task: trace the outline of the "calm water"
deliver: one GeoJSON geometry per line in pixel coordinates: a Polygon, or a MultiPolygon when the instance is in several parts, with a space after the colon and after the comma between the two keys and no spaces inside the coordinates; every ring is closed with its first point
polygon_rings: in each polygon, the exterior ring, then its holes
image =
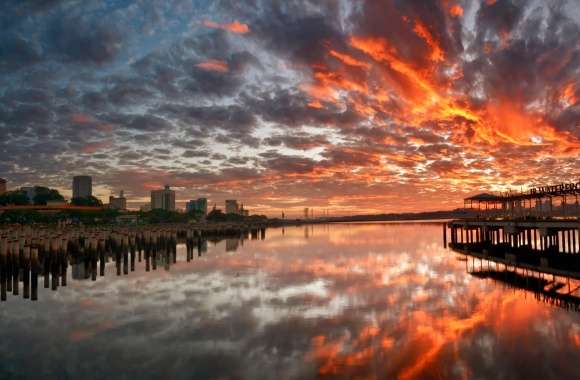
{"type": "Polygon", "coordinates": [[[328,378],[387,379],[395,378],[558,379],[580,379],[580,313],[563,309],[537,299],[533,293],[511,287],[495,280],[478,278],[465,271],[471,264],[442,248],[441,226],[428,224],[344,224],[267,230],[266,240],[209,242],[206,252],[186,263],[185,247],[179,245],[177,263],[169,266],[160,263],[156,271],[146,272],[144,262],[136,263],[136,271],[118,277],[114,262],[107,265],[105,277],[94,282],[85,278],[82,266],[69,270],[68,286],[54,291],[41,288],[36,303],[12,295],[0,307],[0,378],[29,379],[48,378],[71,379],[113,378],[134,379],[158,378],[173,379],[303,379],[328,378]]]}

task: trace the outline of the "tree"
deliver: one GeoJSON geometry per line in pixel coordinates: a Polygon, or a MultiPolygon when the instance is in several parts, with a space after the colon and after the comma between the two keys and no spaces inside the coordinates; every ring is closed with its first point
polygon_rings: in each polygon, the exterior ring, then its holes
{"type": "Polygon", "coordinates": [[[175,211],[171,211],[159,209],[155,209],[148,212],[141,214],[142,219],[149,223],[153,224],[164,223],[183,223],[187,222],[189,216],[186,214],[179,213],[175,211]]]}
{"type": "Polygon", "coordinates": [[[226,216],[221,210],[217,209],[214,208],[207,216],[207,221],[216,222],[222,222],[226,220],[226,216]]]}
{"type": "Polygon", "coordinates": [[[7,205],[28,205],[29,201],[26,192],[19,190],[15,191],[10,191],[0,195],[0,205],[6,206],[7,205]]]}
{"type": "Polygon", "coordinates": [[[90,197],[84,197],[74,198],[71,200],[71,204],[77,206],[99,207],[103,207],[103,203],[97,198],[93,196],[88,196],[90,197]]]}
{"type": "Polygon", "coordinates": [[[48,201],[64,201],[64,197],[55,189],[50,189],[46,187],[40,187],[38,186],[34,188],[36,194],[33,200],[35,205],[46,205],[48,201]]]}

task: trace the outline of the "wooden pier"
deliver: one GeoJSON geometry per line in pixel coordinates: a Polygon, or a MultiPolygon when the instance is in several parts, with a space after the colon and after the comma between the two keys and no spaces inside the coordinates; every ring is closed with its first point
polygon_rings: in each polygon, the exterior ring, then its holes
{"type": "Polygon", "coordinates": [[[576,220],[456,220],[448,223],[449,233],[449,248],[462,253],[485,259],[492,259],[500,263],[515,264],[532,269],[541,268],[542,272],[580,278],[580,221],[576,220]]]}

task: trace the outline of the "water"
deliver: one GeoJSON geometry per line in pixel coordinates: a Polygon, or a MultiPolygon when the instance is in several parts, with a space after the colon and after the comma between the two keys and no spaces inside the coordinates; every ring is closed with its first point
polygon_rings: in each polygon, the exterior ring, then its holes
{"type": "Polygon", "coordinates": [[[37,302],[10,295],[0,306],[0,378],[18,379],[91,379],[110,378],[133,379],[312,379],[316,378],[399,379],[425,378],[534,379],[580,378],[580,313],[543,302],[530,292],[469,274],[481,264],[463,260],[443,247],[440,224],[347,224],[269,229],[265,240],[207,242],[207,251],[187,262],[185,246],[179,244],[176,264],[159,261],[156,269],[146,273],[144,262],[136,262],[135,271],[118,276],[114,262],[107,263],[105,276],[92,281],[82,267],[69,268],[67,286],[54,291],[40,287],[37,302]]]}

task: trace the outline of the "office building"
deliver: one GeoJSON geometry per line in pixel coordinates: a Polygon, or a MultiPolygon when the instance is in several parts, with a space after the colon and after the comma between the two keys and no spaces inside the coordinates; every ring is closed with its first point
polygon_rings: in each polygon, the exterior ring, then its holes
{"type": "Polygon", "coordinates": [[[207,216],[207,198],[199,198],[196,200],[190,200],[186,205],[186,211],[189,212],[194,212],[204,215],[202,216],[207,216]]]}
{"type": "Polygon", "coordinates": [[[127,201],[125,197],[124,196],[124,191],[122,190],[121,189],[119,197],[115,197],[111,195],[109,198],[109,207],[110,209],[121,210],[126,210],[127,208],[127,201]]]}
{"type": "Polygon", "coordinates": [[[73,179],[73,198],[86,198],[92,196],[92,177],[88,176],[74,176],[73,179]]]}
{"type": "Polygon", "coordinates": [[[175,211],[175,191],[171,190],[169,185],[168,187],[167,184],[163,190],[155,190],[151,191],[151,210],[160,209],[170,211],[175,211]]]}
{"type": "Polygon", "coordinates": [[[237,200],[226,200],[225,203],[225,208],[226,214],[231,214],[229,213],[235,214],[239,214],[239,208],[237,200]]]}
{"type": "Polygon", "coordinates": [[[243,204],[242,203],[239,210],[239,214],[243,216],[249,216],[249,211],[246,209],[245,209],[243,204]]]}
{"type": "Polygon", "coordinates": [[[150,212],[151,210],[151,204],[149,203],[150,204],[145,204],[140,207],[140,211],[143,212],[150,212]]]}
{"type": "Polygon", "coordinates": [[[304,208],[304,218],[307,219],[309,218],[309,208],[304,208]]]}
{"type": "Polygon", "coordinates": [[[5,179],[1,178],[0,179],[0,195],[1,195],[7,192],[7,181],[5,179]]]}

